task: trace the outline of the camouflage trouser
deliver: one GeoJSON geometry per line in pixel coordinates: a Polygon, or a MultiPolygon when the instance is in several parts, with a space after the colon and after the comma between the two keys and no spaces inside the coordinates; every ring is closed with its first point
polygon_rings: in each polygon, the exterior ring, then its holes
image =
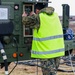
{"type": "Polygon", "coordinates": [[[56,75],[58,66],[59,66],[60,60],[60,58],[55,58],[53,59],[44,59],[46,60],[42,59],[40,60],[41,64],[42,71],[43,75],[56,75]]]}

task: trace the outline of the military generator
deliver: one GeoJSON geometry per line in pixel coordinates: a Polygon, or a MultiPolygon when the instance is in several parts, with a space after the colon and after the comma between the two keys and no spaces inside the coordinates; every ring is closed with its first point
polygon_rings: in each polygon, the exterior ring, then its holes
{"type": "MultiPolygon", "coordinates": [[[[31,58],[31,46],[33,35],[32,37],[33,30],[31,28],[25,27],[22,23],[22,14],[25,10],[28,14],[32,11],[35,11],[35,5],[38,3],[42,3],[46,6],[48,6],[49,1],[47,0],[0,0],[0,53],[1,51],[0,56],[0,62],[1,64],[5,62],[6,63],[6,59],[10,64],[10,62],[24,60],[30,60],[31,58]]],[[[63,6],[63,25],[62,23],[64,30],[64,34],[65,34],[69,24],[68,25],[69,21],[69,6],[65,4],[63,6]]],[[[73,39],[69,40],[64,39],[65,41],[65,52],[66,54],[64,55],[68,55],[68,50],[70,51],[71,49],[71,51],[74,49],[74,45],[75,41],[73,39]]],[[[4,64],[6,65],[8,64],[4,64]]],[[[7,68],[6,69],[7,71],[7,68]]]]}
{"type": "MultiPolygon", "coordinates": [[[[41,3],[45,4],[46,6],[48,5],[48,1],[44,0],[37,1],[35,0],[15,0],[17,1],[13,0],[14,1],[8,0],[1,0],[0,3],[0,41],[3,46],[4,49],[8,59],[8,62],[10,62],[18,60],[22,60],[31,59],[30,54],[31,50],[30,52],[31,47],[32,37],[32,29],[30,28],[25,27],[22,23],[22,14],[25,10],[28,14],[32,11],[35,11],[35,7],[36,3],[40,2],[41,3]]],[[[0,62],[3,62],[3,59],[0,53],[0,62]]]]}

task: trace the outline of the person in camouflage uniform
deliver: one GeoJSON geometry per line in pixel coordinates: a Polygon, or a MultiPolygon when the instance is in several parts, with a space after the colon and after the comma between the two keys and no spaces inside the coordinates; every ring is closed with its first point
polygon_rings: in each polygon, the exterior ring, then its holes
{"type": "MultiPolygon", "coordinates": [[[[39,5],[38,7],[36,7],[36,14],[33,12],[30,13],[30,16],[27,16],[27,13],[25,12],[22,14],[22,17],[23,19],[22,19],[23,25],[25,25],[31,28],[36,28],[38,30],[40,26],[40,18],[39,18],[39,13],[41,13],[44,12],[48,14],[52,14],[54,12],[54,8],[53,7],[45,7],[45,8],[41,7],[42,5],[41,6],[39,5]],[[40,7],[41,7],[41,8],[40,7]],[[43,9],[42,8],[43,8],[43,9]]],[[[58,68],[60,62],[60,58],[59,57],[58,58],[54,58],[54,59],[40,59],[40,62],[41,62],[42,73],[43,73],[43,75],[56,75],[57,72],[57,68],[58,68]]]]}

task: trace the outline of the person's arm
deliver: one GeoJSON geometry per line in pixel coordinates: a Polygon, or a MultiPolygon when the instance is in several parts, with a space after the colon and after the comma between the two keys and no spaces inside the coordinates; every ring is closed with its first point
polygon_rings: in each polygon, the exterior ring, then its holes
{"type": "Polygon", "coordinates": [[[22,20],[23,24],[24,25],[28,26],[32,28],[38,28],[39,26],[39,19],[38,15],[34,14],[30,16],[27,16],[25,12],[22,16],[22,20]]]}

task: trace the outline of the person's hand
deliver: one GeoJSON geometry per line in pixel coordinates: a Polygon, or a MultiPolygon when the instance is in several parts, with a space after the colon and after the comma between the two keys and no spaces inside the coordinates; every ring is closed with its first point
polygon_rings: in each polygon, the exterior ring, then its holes
{"type": "Polygon", "coordinates": [[[31,17],[33,14],[36,14],[32,11],[30,14],[31,17]]]}
{"type": "Polygon", "coordinates": [[[22,17],[26,17],[27,15],[27,13],[25,12],[23,12],[22,17]]]}

